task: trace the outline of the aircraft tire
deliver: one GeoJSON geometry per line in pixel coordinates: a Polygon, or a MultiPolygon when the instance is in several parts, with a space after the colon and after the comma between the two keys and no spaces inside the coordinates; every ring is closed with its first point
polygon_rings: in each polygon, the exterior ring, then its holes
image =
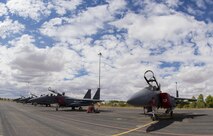
{"type": "Polygon", "coordinates": [[[154,121],[158,119],[157,115],[153,115],[155,116],[151,116],[152,121],[154,121]]]}
{"type": "Polygon", "coordinates": [[[57,112],[59,108],[59,107],[57,104],[56,109],[57,112]]]}
{"type": "Polygon", "coordinates": [[[173,118],[173,111],[170,112],[170,117],[173,118]]]}

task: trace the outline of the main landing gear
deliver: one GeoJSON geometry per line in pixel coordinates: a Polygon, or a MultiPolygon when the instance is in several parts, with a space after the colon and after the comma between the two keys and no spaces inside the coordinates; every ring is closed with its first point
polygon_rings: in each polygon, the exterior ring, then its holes
{"type": "Polygon", "coordinates": [[[59,105],[56,105],[56,111],[60,110],[59,109],[59,105]]]}
{"type": "Polygon", "coordinates": [[[80,105],[79,110],[80,111],[84,110],[83,109],[80,105]]]}
{"type": "Polygon", "coordinates": [[[173,118],[173,110],[174,109],[170,108],[166,110],[165,113],[170,115],[170,118],[173,118]]]}
{"type": "MultiPolygon", "coordinates": [[[[159,118],[156,113],[155,110],[152,110],[152,114],[151,119],[154,121],[159,119],[159,118]]],[[[170,118],[173,118],[173,110],[171,109],[167,109],[165,112],[165,114],[170,116],[170,118]]]]}
{"type": "Polygon", "coordinates": [[[152,114],[151,119],[154,121],[158,119],[158,117],[156,113],[157,110],[156,107],[152,107],[152,114]]]}

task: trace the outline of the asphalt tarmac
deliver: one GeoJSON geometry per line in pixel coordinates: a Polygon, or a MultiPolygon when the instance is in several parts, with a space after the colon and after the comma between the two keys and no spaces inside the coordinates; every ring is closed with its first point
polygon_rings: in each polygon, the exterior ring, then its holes
{"type": "Polygon", "coordinates": [[[0,136],[111,136],[109,135],[116,136],[150,136],[154,135],[159,136],[171,136],[213,136],[213,110],[209,109],[201,110],[174,110],[174,118],[170,119],[168,116],[160,115],[158,121],[152,121],[148,115],[144,115],[142,109],[138,108],[107,108],[101,107],[101,113],[86,113],[86,111],[73,111],[69,109],[62,109],[56,112],[54,107],[43,107],[39,106],[35,107],[31,105],[27,104],[23,104],[12,102],[8,102],[0,101],[0,136]]]}

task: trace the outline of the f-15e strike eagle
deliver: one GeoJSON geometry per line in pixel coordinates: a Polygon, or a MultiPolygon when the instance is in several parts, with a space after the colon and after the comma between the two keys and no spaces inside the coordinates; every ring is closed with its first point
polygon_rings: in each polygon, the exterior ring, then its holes
{"type": "MultiPolygon", "coordinates": [[[[56,95],[58,96],[52,94],[48,95],[45,95],[38,97],[33,98],[29,100],[29,102],[36,106],[37,104],[41,105],[45,105],[47,107],[52,105],[50,104],[54,104],[58,102],[57,99],[59,96],[62,96],[62,94],[59,94],[59,93],[53,90],[52,91],[50,87],[48,90],[57,94],[58,94],[60,95],[56,95]]],[[[83,98],[84,99],[91,99],[91,89],[90,90],[89,88],[87,92],[83,98]]]]}
{"type": "Polygon", "coordinates": [[[56,106],[56,110],[57,112],[60,107],[70,107],[74,110],[77,106],[78,107],[80,111],[82,108],[82,106],[89,106],[99,102],[102,102],[102,100],[100,100],[100,88],[98,88],[92,100],[91,97],[91,90],[89,89],[87,93],[85,95],[83,99],[81,99],[65,96],[65,93],[60,93],[56,91],[51,89],[50,87],[48,90],[53,93],[57,94],[56,99],[55,99],[57,104],[59,105],[56,106]]]}
{"type": "Polygon", "coordinates": [[[176,91],[176,97],[172,96],[169,94],[161,91],[160,85],[157,81],[155,77],[153,72],[151,70],[147,70],[144,74],[144,77],[149,86],[147,87],[146,87],[133,95],[127,102],[128,104],[136,106],[143,106],[147,111],[148,112],[152,112],[152,119],[155,120],[157,119],[156,112],[155,108],[156,109],[160,108],[164,108],[166,109],[165,113],[168,114],[170,114],[171,118],[173,115],[173,111],[177,104],[186,101],[196,101],[196,99],[180,98],[179,98],[177,89],[176,91]],[[151,75],[148,80],[147,74],[151,75]]]}

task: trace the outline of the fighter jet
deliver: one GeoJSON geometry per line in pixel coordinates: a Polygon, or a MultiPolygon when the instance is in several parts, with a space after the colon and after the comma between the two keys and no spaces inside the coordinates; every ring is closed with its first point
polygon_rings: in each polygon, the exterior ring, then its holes
{"type": "Polygon", "coordinates": [[[37,96],[35,95],[31,93],[30,92],[30,96],[26,97],[22,96],[19,98],[13,100],[19,103],[24,103],[22,104],[30,103],[29,100],[37,96]]]}
{"type": "MultiPolygon", "coordinates": [[[[52,103],[53,104],[57,103],[57,97],[59,96],[63,96],[63,94],[61,94],[53,90],[52,91],[52,92],[57,94],[58,96],[53,95],[53,94],[44,95],[40,96],[42,97],[34,98],[28,101],[30,101],[35,107],[37,104],[41,105],[45,105],[46,107],[50,107],[52,103]]],[[[91,89],[89,89],[85,95],[84,97],[86,100],[86,98],[90,99],[91,97],[91,89]]]]}
{"type": "Polygon", "coordinates": [[[50,107],[52,103],[53,104],[56,103],[56,96],[55,96],[52,94],[48,95],[50,94],[46,95],[41,95],[40,97],[34,98],[29,100],[30,103],[32,103],[32,105],[37,106],[37,104],[41,105],[45,105],[46,107],[50,107]]]}
{"type": "Polygon", "coordinates": [[[18,103],[22,101],[21,100],[25,98],[26,97],[22,96],[18,97],[20,98],[18,98],[12,100],[18,103]]]}
{"type": "Polygon", "coordinates": [[[60,93],[56,91],[51,89],[50,87],[49,90],[49,91],[53,93],[57,94],[56,99],[58,105],[56,106],[56,110],[57,112],[59,108],[64,107],[71,107],[73,111],[77,107],[80,109],[78,110],[82,110],[82,106],[89,106],[96,103],[101,102],[103,101],[101,100],[100,99],[100,88],[98,88],[92,100],[91,97],[91,89],[89,89],[87,93],[85,95],[83,99],[74,98],[66,96],[65,97],[65,93],[60,93]]]}
{"type": "Polygon", "coordinates": [[[173,111],[177,104],[182,102],[189,101],[196,101],[196,99],[180,98],[179,98],[177,89],[176,91],[176,97],[172,96],[167,93],[161,91],[160,85],[157,81],[155,77],[153,72],[151,70],[147,70],[144,74],[144,77],[146,81],[148,84],[148,86],[136,93],[126,102],[129,104],[135,106],[142,106],[144,107],[144,111],[147,110],[147,112],[152,112],[152,117],[151,115],[152,120],[156,120],[157,118],[156,114],[157,110],[157,109],[162,108],[166,109],[165,113],[168,114],[170,114],[171,118],[173,115],[173,111]],[[147,75],[149,75],[149,80],[147,76],[147,75]]]}

